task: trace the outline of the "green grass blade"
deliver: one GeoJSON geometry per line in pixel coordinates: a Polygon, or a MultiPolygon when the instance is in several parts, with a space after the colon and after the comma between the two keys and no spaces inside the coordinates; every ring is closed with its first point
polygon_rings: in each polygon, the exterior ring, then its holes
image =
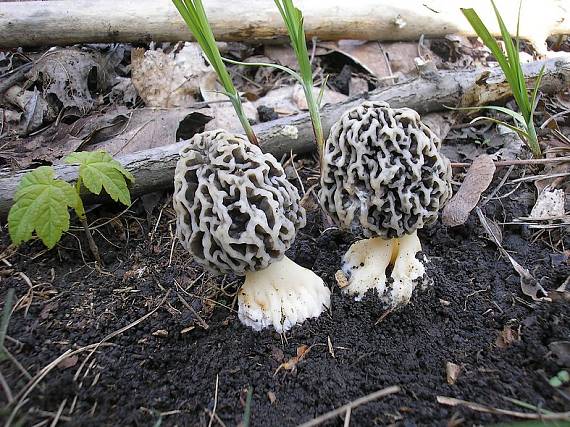
{"type": "Polygon", "coordinates": [[[274,64],[261,62],[244,62],[228,59],[230,58],[221,58],[226,62],[236,65],[251,66],[258,66],[274,68],[283,71],[287,73],[297,80],[298,82],[302,84],[303,80],[301,76],[296,72],[284,66],[278,64],[274,64]]]}
{"type": "Polygon", "coordinates": [[[521,128],[497,119],[481,116],[483,117],[478,117],[472,120],[470,123],[471,124],[475,123],[479,121],[487,121],[492,122],[496,124],[504,126],[517,133],[521,139],[526,140],[528,140],[529,136],[527,132],[521,128]]]}
{"type": "MultiPolygon", "coordinates": [[[[512,82],[509,81],[512,89],[513,95],[525,119],[528,119],[530,112],[529,100],[526,88],[526,84],[520,63],[519,53],[507,28],[493,0],[491,1],[501,33],[507,54],[507,62],[509,63],[512,82]]],[[[517,39],[517,46],[518,44],[518,37],[517,39]]]]}
{"type": "Polygon", "coordinates": [[[507,58],[495,39],[490,33],[473,8],[468,9],[461,9],[464,15],[477,34],[482,40],[485,45],[490,49],[493,55],[497,60],[510,83],[512,76],[510,66],[507,58]]]}
{"type": "Polygon", "coordinates": [[[206,13],[201,0],[172,0],[199,45],[203,51],[208,61],[216,73],[218,78],[231,102],[249,140],[254,144],[258,145],[258,141],[248,120],[245,114],[241,100],[238,92],[234,85],[220,53],[213,33],[208,21],[206,13]]]}

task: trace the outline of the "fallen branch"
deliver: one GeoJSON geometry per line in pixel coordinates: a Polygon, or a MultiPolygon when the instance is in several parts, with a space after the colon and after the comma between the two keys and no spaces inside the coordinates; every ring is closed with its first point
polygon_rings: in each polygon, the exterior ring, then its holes
{"type": "MultiPolygon", "coordinates": [[[[169,0],[74,0],[75,1],[50,1],[0,2],[0,47],[8,47],[89,43],[169,41],[188,40],[192,37],[169,0]]],[[[490,3],[473,0],[409,0],[402,2],[387,0],[361,0],[350,3],[349,8],[343,0],[316,1],[310,0],[298,0],[296,3],[304,13],[306,30],[309,39],[314,36],[322,40],[354,39],[365,40],[418,40],[422,34],[426,37],[441,37],[451,33],[474,34],[466,19],[461,15],[460,7],[474,7],[485,23],[495,23],[490,3]]],[[[269,0],[244,0],[240,1],[208,0],[205,4],[217,41],[272,41],[286,35],[278,11],[269,0]]],[[[570,9],[565,0],[524,1],[520,22],[520,36],[534,44],[538,48],[545,48],[545,40],[550,35],[570,33],[570,9]]],[[[515,31],[518,7],[512,5],[512,0],[495,0],[509,28],[515,31]]],[[[497,35],[499,31],[496,25],[489,29],[497,35]]]]}
{"type": "MultiPolygon", "coordinates": [[[[321,111],[324,134],[328,135],[331,127],[347,109],[353,108],[365,100],[382,101],[388,102],[392,107],[410,107],[422,113],[444,110],[446,106],[466,106],[481,105],[472,96],[474,90],[485,88],[485,102],[499,102],[510,97],[510,89],[499,70],[489,70],[431,71],[422,73],[415,79],[388,87],[378,89],[367,94],[362,98],[351,99],[342,103],[325,106],[321,111]],[[480,80],[481,74],[490,72],[485,82],[480,80]]],[[[178,143],[125,155],[117,158],[135,177],[135,183],[131,190],[132,197],[172,187],[175,165],[184,142],[178,143]]],[[[313,131],[308,114],[302,114],[256,125],[254,129],[262,145],[262,149],[280,158],[285,154],[306,152],[314,150],[313,131]]],[[[530,87],[543,64],[545,68],[544,76],[541,83],[541,90],[545,93],[556,93],[567,87],[567,83],[570,79],[570,58],[560,58],[526,64],[523,68],[530,87]]],[[[14,173],[6,172],[0,174],[0,219],[6,216],[12,204],[14,193],[25,170],[14,173]]],[[[75,181],[77,174],[77,167],[67,165],[59,165],[55,167],[56,177],[69,182],[75,181]]],[[[92,196],[85,194],[86,201],[93,200],[92,196]]]]}

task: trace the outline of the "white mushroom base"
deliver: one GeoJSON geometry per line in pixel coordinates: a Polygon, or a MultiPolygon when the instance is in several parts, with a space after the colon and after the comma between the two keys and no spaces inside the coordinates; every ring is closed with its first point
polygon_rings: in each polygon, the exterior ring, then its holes
{"type": "Polygon", "coordinates": [[[422,262],[416,258],[416,254],[421,251],[421,244],[415,231],[413,234],[387,240],[379,237],[358,241],[351,246],[343,258],[342,269],[348,280],[348,284],[343,291],[356,296],[355,300],[360,300],[369,289],[377,289],[379,295],[391,308],[407,304],[411,297],[417,281],[425,275],[425,268],[422,262]],[[392,270],[389,276],[393,281],[388,284],[387,268],[392,265],[392,270]]]}
{"type": "Polygon", "coordinates": [[[273,263],[263,270],[252,272],[247,272],[245,281],[238,294],[238,316],[241,322],[257,331],[273,326],[278,333],[282,333],[291,329],[294,325],[302,322],[309,318],[318,317],[326,308],[330,307],[330,291],[326,286],[321,278],[310,270],[300,266],[285,256],[282,260],[273,263]]]}

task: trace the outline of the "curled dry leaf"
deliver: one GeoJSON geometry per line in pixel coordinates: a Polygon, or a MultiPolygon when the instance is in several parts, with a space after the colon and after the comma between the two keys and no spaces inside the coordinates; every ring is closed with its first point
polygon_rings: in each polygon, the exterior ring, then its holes
{"type": "Polygon", "coordinates": [[[457,226],[465,223],[470,213],[478,203],[482,193],[488,188],[493,178],[494,174],[496,168],[492,159],[489,155],[484,154],[477,157],[471,165],[459,190],[452,198],[443,209],[442,218],[444,225],[451,227],[457,226]]]}
{"type": "Polygon", "coordinates": [[[505,325],[502,331],[500,331],[496,339],[495,343],[498,348],[503,349],[510,347],[514,343],[520,341],[520,326],[516,329],[511,325],[505,325]]]}
{"type": "Polygon", "coordinates": [[[296,369],[298,363],[308,354],[312,347],[306,345],[302,345],[297,348],[297,355],[293,357],[287,361],[281,364],[275,371],[274,376],[282,369],[293,371],[296,369]]]}
{"type": "Polygon", "coordinates": [[[446,362],[446,376],[447,382],[450,386],[451,385],[455,384],[458,378],[461,371],[461,366],[451,362],[446,362]]]}
{"type": "Polygon", "coordinates": [[[35,62],[28,75],[30,80],[28,84],[34,82],[42,86],[42,97],[49,102],[50,95],[56,98],[64,108],[76,108],[80,114],[85,114],[93,108],[95,100],[92,96],[92,89],[96,92],[106,90],[109,86],[114,73],[110,68],[110,63],[99,52],[74,49],[61,49],[48,52],[35,62]],[[93,74],[95,77],[96,87],[89,87],[93,74]]]}
{"type": "Polygon", "coordinates": [[[141,48],[134,49],[131,54],[132,82],[147,106],[168,108],[173,107],[191,107],[196,101],[195,96],[200,93],[200,81],[204,76],[213,72],[210,66],[206,64],[205,60],[197,43],[185,43],[182,49],[167,54],[160,50],[145,50],[141,48]]]}
{"type": "Polygon", "coordinates": [[[26,135],[40,128],[44,122],[52,122],[57,116],[58,112],[47,103],[37,88],[32,91],[26,90],[18,85],[14,85],[3,94],[4,100],[15,106],[22,112],[18,119],[19,125],[18,133],[22,135],[26,135]]]}

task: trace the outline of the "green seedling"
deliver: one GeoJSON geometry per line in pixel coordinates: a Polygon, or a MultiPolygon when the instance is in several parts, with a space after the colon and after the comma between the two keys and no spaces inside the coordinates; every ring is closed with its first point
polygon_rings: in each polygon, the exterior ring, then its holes
{"type": "Polygon", "coordinates": [[[130,194],[127,181],[132,183],[134,179],[133,175],[107,153],[102,151],[94,152],[78,152],[70,155],[64,159],[67,164],[79,164],[79,173],[75,186],[55,177],[54,169],[46,165],[25,174],[20,183],[16,192],[13,205],[8,216],[8,229],[13,243],[17,245],[32,239],[34,232],[48,249],[53,248],[60,240],[63,233],[69,230],[70,224],[69,208],[73,209],[80,220],[86,233],[91,250],[97,261],[100,262],[98,250],[89,230],[85,209],[81,197],[81,193],[83,186],[90,192],[97,195],[104,189],[111,198],[127,206],[131,204],[130,194]]]}
{"type": "Polygon", "coordinates": [[[201,0],[171,0],[176,7],[216,73],[220,82],[224,89],[224,93],[230,100],[245,132],[250,142],[258,146],[258,140],[248,119],[244,111],[240,96],[234,85],[216,44],[216,41],[210,26],[201,0]]]}
{"type": "Polygon", "coordinates": [[[559,372],[557,372],[559,373],[551,378],[550,378],[549,382],[552,387],[558,388],[568,383],[570,383],[570,375],[567,370],[563,370],[559,372]]]}
{"type": "Polygon", "coordinates": [[[544,71],[544,65],[541,69],[536,79],[534,87],[530,95],[526,83],[520,61],[519,53],[520,47],[519,32],[520,10],[521,4],[519,4],[519,19],[517,23],[517,30],[514,42],[493,0],[491,0],[505,47],[504,52],[478,15],[472,8],[461,10],[475,31],[497,60],[511,89],[520,113],[504,107],[493,106],[481,107],[497,111],[508,115],[514,120],[515,126],[499,120],[488,118],[479,118],[475,120],[486,119],[505,126],[516,132],[527,144],[536,158],[542,157],[533,118],[537,103],[538,91],[544,71]]]}

